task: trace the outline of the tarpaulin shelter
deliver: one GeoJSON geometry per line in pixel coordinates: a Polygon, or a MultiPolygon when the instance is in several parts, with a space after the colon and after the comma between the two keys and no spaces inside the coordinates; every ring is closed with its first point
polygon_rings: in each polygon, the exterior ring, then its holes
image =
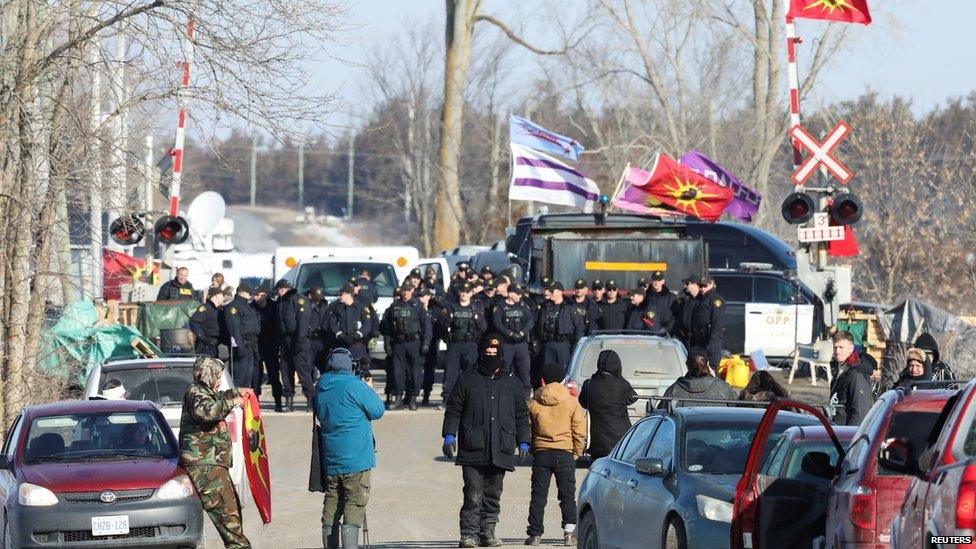
{"type": "Polygon", "coordinates": [[[888,332],[889,341],[911,345],[922,332],[929,332],[940,345],[941,360],[949,364],[959,377],[970,378],[976,375],[976,368],[970,358],[976,355],[976,327],[968,323],[955,315],[914,298],[909,298],[884,312],[890,320],[890,328],[888,332]]]}

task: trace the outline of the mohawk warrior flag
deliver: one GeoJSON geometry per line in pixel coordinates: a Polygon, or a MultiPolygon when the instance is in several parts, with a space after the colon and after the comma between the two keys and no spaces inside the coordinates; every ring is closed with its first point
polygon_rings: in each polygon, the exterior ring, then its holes
{"type": "Polygon", "coordinates": [[[851,23],[871,24],[871,18],[866,0],[791,0],[790,8],[787,14],[787,18],[800,18],[826,20],[851,23]]]}
{"type": "Polygon", "coordinates": [[[584,148],[579,142],[572,138],[551,132],[527,119],[512,115],[510,119],[510,143],[517,144],[553,154],[557,154],[576,161],[584,148]]]}
{"type": "Polygon", "coordinates": [[[633,211],[640,211],[650,213],[652,209],[662,206],[666,206],[680,213],[711,222],[717,221],[734,197],[733,189],[725,187],[666,156],[659,152],[651,171],[646,171],[635,168],[629,168],[626,178],[627,186],[613,202],[614,206],[633,211]]]}

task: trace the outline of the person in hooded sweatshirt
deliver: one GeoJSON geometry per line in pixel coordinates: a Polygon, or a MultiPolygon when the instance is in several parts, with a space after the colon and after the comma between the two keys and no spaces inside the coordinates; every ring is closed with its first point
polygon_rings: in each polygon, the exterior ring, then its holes
{"type": "Polygon", "coordinates": [[[830,387],[830,407],[835,410],[831,421],[837,425],[858,426],[874,403],[872,375],[877,366],[876,360],[866,353],[862,354],[855,351],[853,336],[848,331],[837,331],[833,337],[834,356],[830,367],[838,372],[830,387]]]}
{"type": "Polygon", "coordinates": [[[686,364],[687,373],[666,389],[663,397],[672,399],[660,401],[658,409],[667,409],[669,402],[673,402],[674,407],[691,406],[710,406],[721,405],[720,403],[694,402],[682,403],[681,398],[700,400],[737,400],[739,395],[733,388],[724,381],[714,376],[709,366],[708,357],[706,350],[694,346],[689,352],[686,364]]]}
{"type": "Polygon", "coordinates": [[[622,367],[619,355],[614,350],[602,350],[598,356],[597,363],[597,371],[591,378],[584,381],[579,396],[580,405],[589,411],[590,421],[590,445],[587,452],[593,460],[607,456],[619,440],[631,427],[628,411],[628,406],[637,401],[638,395],[631,385],[622,375],[622,367]]]}
{"type": "Polygon", "coordinates": [[[931,334],[924,332],[915,341],[914,347],[922,351],[927,356],[927,371],[931,373],[933,379],[937,377],[941,379],[953,379],[956,377],[950,366],[941,360],[938,344],[931,334]]]}
{"type": "Polygon", "coordinates": [[[583,410],[577,400],[562,383],[566,369],[559,363],[551,362],[544,365],[542,371],[543,385],[529,402],[528,409],[532,434],[531,451],[533,455],[531,482],[531,496],[525,545],[534,546],[540,545],[544,527],[544,515],[551,477],[555,476],[563,530],[563,542],[565,546],[576,546],[575,526],[577,513],[575,498],[575,461],[583,452],[585,446],[586,426],[583,410]]]}
{"type": "Polygon", "coordinates": [[[915,383],[922,382],[931,381],[933,376],[924,352],[920,349],[912,347],[908,349],[906,353],[906,367],[901,373],[893,387],[894,389],[901,388],[907,391],[912,389],[915,383]]]}

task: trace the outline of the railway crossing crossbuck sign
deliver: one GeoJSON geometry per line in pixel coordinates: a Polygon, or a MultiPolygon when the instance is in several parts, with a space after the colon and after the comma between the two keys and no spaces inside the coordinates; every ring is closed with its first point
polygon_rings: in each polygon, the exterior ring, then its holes
{"type": "Polygon", "coordinates": [[[800,125],[795,125],[790,131],[791,136],[811,153],[806,160],[792,175],[792,181],[797,185],[804,185],[805,181],[813,174],[819,165],[823,164],[832,175],[841,183],[846,185],[853,177],[853,173],[832,155],[832,151],[843,138],[850,132],[850,128],[846,122],[840,121],[821,144],[800,125]]]}

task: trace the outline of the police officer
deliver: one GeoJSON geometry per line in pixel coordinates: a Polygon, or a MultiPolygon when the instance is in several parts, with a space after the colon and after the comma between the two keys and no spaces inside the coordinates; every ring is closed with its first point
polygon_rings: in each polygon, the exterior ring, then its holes
{"type": "Polygon", "coordinates": [[[486,284],[496,277],[491,267],[486,265],[480,270],[480,277],[486,284]]]}
{"type": "Polygon", "coordinates": [[[678,301],[675,306],[676,313],[675,318],[674,334],[683,342],[686,348],[691,349],[692,333],[692,315],[696,306],[700,293],[700,287],[701,281],[697,275],[692,275],[683,279],[684,288],[678,297],[678,301]]]}
{"type": "Polygon", "coordinates": [[[701,286],[701,293],[694,306],[691,316],[691,345],[706,348],[710,365],[717,371],[721,358],[724,330],[725,301],[717,291],[715,281],[708,275],[700,276],[701,286]]]}
{"type": "Polygon", "coordinates": [[[277,309],[277,302],[268,298],[269,289],[262,285],[255,290],[255,298],[252,305],[260,321],[260,331],[258,337],[258,351],[259,361],[253,386],[256,393],[260,396],[262,364],[267,375],[274,399],[276,412],[282,412],[282,399],[283,393],[280,368],[280,357],[281,349],[279,327],[279,319],[277,309]]]}
{"type": "Polygon", "coordinates": [[[194,289],[192,285],[188,280],[188,269],[185,267],[180,267],[177,271],[176,278],[168,281],[161,286],[157,296],[157,301],[174,300],[190,300],[194,299],[194,289]]]}
{"type": "Polygon", "coordinates": [[[391,338],[393,366],[398,394],[393,395],[390,409],[397,410],[403,408],[405,400],[410,410],[418,410],[416,398],[420,391],[423,380],[423,360],[420,350],[429,343],[430,335],[428,330],[429,324],[426,313],[421,303],[414,299],[414,285],[408,280],[401,285],[401,297],[392,303],[385,312],[381,325],[381,333],[391,338]]]}
{"type": "Polygon", "coordinates": [[[466,261],[461,261],[456,264],[457,269],[449,285],[450,293],[455,296],[457,295],[457,291],[463,284],[467,283],[468,276],[470,269],[470,264],[466,261]]]}
{"type": "Polygon", "coordinates": [[[459,288],[458,301],[450,303],[442,310],[436,320],[447,343],[447,348],[444,359],[445,375],[442,387],[442,397],[445,402],[449,399],[460,372],[466,371],[474,365],[477,359],[480,339],[487,329],[487,320],[483,311],[476,307],[472,300],[473,289],[467,283],[459,288]]]}
{"type": "Polygon", "coordinates": [[[437,272],[433,267],[429,267],[426,269],[423,283],[431,292],[435,296],[442,296],[446,293],[440,281],[437,272]]]}
{"type": "Polygon", "coordinates": [[[420,287],[423,281],[423,278],[419,267],[414,267],[410,272],[407,277],[407,281],[413,286],[415,294],[414,297],[417,297],[416,292],[420,287]]]}
{"type": "Polygon", "coordinates": [[[646,291],[639,286],[630,292],[630,303],[627,310],[625,329],[641,331],[654,329],[654,319],[657,315],[652,311],[648,311],[645,304],[646,291]]]}
{"type": "Polygon", "coordinates": [[[439,305],[434,304],[435,295],[428,286],[425,280],[417,290],[415,299],[420,302],[426,314],[426,330],[430,336],[427,345],[421,349],[423,360],[423,370],[422,396],[421,406],[430,406],[430,395],[432,391],[439,357],[439,338],[433,322],[434,316],[439,309],[439,305]]]}
{"type": "Polygon", "coordinates": [[[348,284],[340,288],[338,298],[329,308],[326,318],[326,324],[324,329],[334,337],[334,346],[347,348],[353,358],[368,358],[367,341],[372,331],[374,322],[371,311],[354,299],[354,289],[348,284]]]}
{"type": "MultiPolygon", "coordinates": [[[[572,303],[565,300],[563,285],[559,282],[554,282],[550,288],[550,301],[543,307],[537,326],[543,353],[543,364],[558,363],[564,368],[568,366],[572,349],[575,344],[585,333],[585,317],[575,313],[576,306],[572,303]]],[[[541,385],[541,375],[537,375],[533,377],[533,386],[541,385]]]]}
{"type": "Polygon", "coordinates": [[[673,332],[675,321],[674,313],[677,301],[675,296],[666,285],[664,272],[656,271],[651,274],[649,287],[645,301],[645,310],[653,313],[653,329],[662,330],[669,333],[673,332]]]}
{"type": "Polygon", "coordinates": [[[599,303],[599,326],[601,330],[616,331],[624,328],[628,303],[619,297],[619,291],[615,279],[609,279],[605,285],[606,293],[603,301],[599,303]]]}
{"type": "Polygon", "coordinates": [[[573,306],[574,314],[582,318],[585,328],[585,335],[591,334],[596,328],[596,323],[599,316],[597,304],[587,295],[587,284],[585,280],[581,278],[576,280],[574,287],[574,295],[571,303],[573,306]]]}
{"type": "Polygon", "coordinates": [[[224,302],[224,296],[222,290],[218,288],[210,288],[207,292],[207,299],[205,303],[199,306],[189,319],[189,327],[195,337],[195,354],[218,358],[218,346],[222,333],[220,319],[220,309],[224,302]]]}
{"type": "Polygon", "coordinates": [[[255,368],[255,359],[257,340],[260,330],[260,319],[250,305],[250,288],[245,284],[240,284],[237,289],[235,297],[222,308],[222,320],[226,337],[225,342],[230,352],[230,371],[236,387],[245,388],[251,388],[254,382],[255,368]]]}
{"type": "Polygon", "coordinates": [[[357,282],[359,289],[356,295],[361,299],[371,306],[375,304],[378,298],[377,290],[375,283],[371,280],[371,276],[368,270],[364,269],[360,273],[357,282]]]}
{"type": "MultiPolygon", "coordinates": [[[[387,410],[392,409],[399,401],[393,397],[399,396],[402,386],[397,387],[396,370],[394,363],[392,338],[384,333],[382,328],[383,324],[382,319],[378,322],[373,321],[377,332],[383,337],[385,354],[384,363],[384,368],[386,379],[384,390],[386,399],[385,406],[387,410]]],[[[393,291],[393,303],[399,302],[402,298],[402,286],[397,285],[393,291]]]]}
{"type": "Polygon", "coordinates": [[[279,317],[279,330],[282,337],[282,377],[284,398],[289,411],[294,411],[295,379],[296,373],[307,401],[307,410],[312,411],[311,401],[314,389],[312,348],[308,330],[310,321],[311,306],[306,297],[294,289],[288,281],[282,279],[277,282],[275,287],[279,297],[278,309],[279,317]]]}
{"type": "Polygon", "coordinates": [[[325,360],[332,345],[332,336],[328,329],[330,303],[325,299],[323,289],[319,287],[313,287],[308,291],[307,296],[311,307],[308,328],[312,357],[316,369],[312,375],[324,373],[325,367],[325,360]]]}
{"type": "Polygon", "coordinates": [[[508,292],[508,299],[495,310],[493,318],[493,324],[504,337],[503,346],[503,355],[507,365],[521,381],[526,390],[531,390],[531,359],[529,351],[529,338],[534,328],[536,315],[535,311],[522,301],[524,290],[521,286],[511,286],[508,292]]]}

